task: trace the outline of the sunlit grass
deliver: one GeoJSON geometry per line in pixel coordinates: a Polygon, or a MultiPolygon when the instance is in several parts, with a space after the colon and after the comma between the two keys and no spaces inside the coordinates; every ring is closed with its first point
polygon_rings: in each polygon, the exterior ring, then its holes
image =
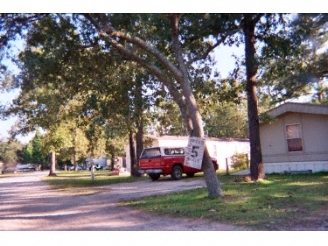
{"type": "MultiPolygon", "coordinates": [[[[268,175],[268,179],[256,183],[248,182],[235,182],[235,176],[229,176],[219,173],[218,177],[222,185],[221,187],[225,195],[224,199],[208,199],[208,192],[206,188],[190,190],[173,194],[154,196],[122,203],[124,205],[130,206],[138,209],[162,215],[185,218],[200,218],[207,219],[223,223],[251,228],[254,230],[291,230],[297,226],[305,228],[314,221],[319,224],[318,219],[328,221],[328,216],[327,212],[328,204],[328,173],[300,175],[268,175]]],[[[108,171],[95,171],[94,181],[91,181],[91,175],[90,171],[79,171],[77,172],[61,172],[55,177],[47,177],[43,179],[55,188],[69,190],[76,192],[86,192],[83,190],[73,188],[106,185],[123,182],[131,182],[138,181],[142,179],[148,179],[148,177],[136,178],[130,177],[114,176],[108,171]]],[[[199,178],[204,178],[201,172],[193,178],[187,180],[193,180],[199,178]]]]}
{"type": "Polygon", "coordinates": [[[186,191],[174,194],[150,197],[136,200],[124,203],[126,205],[150,212],[162,215],[170,215],[175,217],[198,218],[204,218],[215,221],[234,225],[250,227],[255,230],[291,230],[296,226],[306,226],[309,222],[309,218],[317,217],[328,221],[328,216],[326,212],[328,205],[328,186],[327,173],[304,175],[269,175],[267,180],[256,183],[234,183],[234,176],[223,176],[219,175],[219,180],[223,183],[222,188],[226,197],[222,199],[209,199],[207,189],[199,189],[186,191]]]}
{"type": "Polygon", "coordinates": [[[0,170],[0,178],[11,177],[23,176],[24,175],[27,173],[29,172],[19,172],[13,173],[9,172],[11,173],[6,173],[2,174],[0,170]]]}
{"type": "Polygon", "coordinates": [[[99,186],[112,184],[119,183],[125,183],[139,181],[146,178],[142,177],[136,178],[129,176],[125,176],[111,175],[111,172],[107,170],[100,170],[95,172],[94,176],[94,180],[92,180],[90,171],[81,171],[73,172],[75,171],[65,172],[61,172],[57,173],[57,176],[52,176],[43,178],[43,180],[52,186],[56,189],[67,189],[79,187],[99,186]]]}

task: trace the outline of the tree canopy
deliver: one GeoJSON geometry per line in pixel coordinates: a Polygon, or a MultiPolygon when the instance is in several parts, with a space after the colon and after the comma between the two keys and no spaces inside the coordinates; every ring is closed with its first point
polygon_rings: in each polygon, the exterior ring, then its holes
{"type": "MultiPolygon", "coordinates": [[[[89,151],[94,154],[100,141],[105,141],[109,146],[108,151],[113,150],[113,139],[133,134],[142,140],[142,131],[150,124],[159,133],[186,132],[188,135],[201,138],[205,136],[204,125],[211,134],[245,136],[245,125],[247,121],[251,146],[251,167],[253,180],[262,178],[264,173],[261,156],[258,125],[259,121],[257,96],[265,102],[265,91],[270,91],[270,100],[275,101],[292,97],[287,91],[292,91],[296,96],[303,88],[299,75],[320,78],[325,76],[325,54],[321,56],[313,56],[313,52],[306,52],[310,44],[303,41],[311,34],[316,34],[319,43],[325,40],[321,34],[326,21],[326,15],[298,15],[300,21],[288,21],[290,15],[276,14],[106,14],[86,14],[1,14],[0,23],[1,30],[0,41],[2,53],[11,56],[10,50],[11,42],[19,36],[26,40],[26,46],[15,61],[20,67],[21,73],[13,79],[6,79],[7,88],[21,87],[22,92],[6,113],[21,116],[16,132],[28,132],[38,127],[44,128],[49,135],[54,134],[60,129],[63,122],[71,122],[74,127],[83,131],[89,142],[89,151]],[[233,71],[230,78],[223,80],[215,76],[215,63],[210,55],[212,51],[221,45],[233,45],[245,44],[245,59],[233,71]],[[246,96],[248,116],[224,109],[229,105],[229,109],[235,107],[245,114],[245,108],[241,102],[245,102],[246,96]],[[229,120],[221,120],[228,126],[217,124],[218,114],[223,111],[229,120]],[[231,132],[232,124],[226,124],[232,119],[243,122],[231,132]],[[303,55],[308,62],[304,64],[298,60],[299,55],[303,55]]],[[[206,150],[202,166],[210,197],[222,196],[217,178],[206,150]]],[[[143,144],[137,141],[137,148],[143,144]]],[[[65,130],[70,127],[65,123],[65,130]]]]}
{"type": "Polygon", "coordinates": [[[9,139],[7,140],[1,140],[0,143],[0,161],[2,161],[5,165],[10,166],[15,164],[23,159],[23,144],[14,139],[9,139]]]}

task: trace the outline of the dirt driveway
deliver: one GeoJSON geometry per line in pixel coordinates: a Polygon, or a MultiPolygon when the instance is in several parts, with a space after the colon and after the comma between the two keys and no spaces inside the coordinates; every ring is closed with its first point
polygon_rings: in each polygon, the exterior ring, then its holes
{"type": "Polygon", "coordinates": [[[40,180],[43,176],[47,176],[48,172],[35,172],[9,177],[0,177],[0,230],[5,231],[66,231],[70,230],[83,231],[202,231],[237,231],[248,230],[244,228],[221,224],[199,219],[186,219],[157,216],[140,211],[118,205],[119,201],[136,198],[149,195],[160,194],[206,186],[204,180],[190,179],[175,181],[165,181],[161,182],[143,181],[132,183],[117,184],[106,186],[80,189],[76,192],[62,191],[53,190],[45,183],[40,180]]]}

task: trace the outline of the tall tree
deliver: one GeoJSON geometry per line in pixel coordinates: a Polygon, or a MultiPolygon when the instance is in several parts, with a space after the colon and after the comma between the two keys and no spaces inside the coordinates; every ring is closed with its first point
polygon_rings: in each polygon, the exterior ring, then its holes
{"type": "Polygon", "coordinates": [[[46,157],[43,155],[42,150],[42,135],[40,131],[38,130],[37,130],[33,139],[32,140],[33,151],[32,154],[33,159],[33,163],[38,164],[44,165],[46,157]]]}
{"type": "Polygon", "coordinates": [[[33,161],[33,146],[31,142],[30,142],[24,147],[23,151],[23,155],[24,161],[28,163],[32,163],[33,161]]]}
{"type": "Polygon", "coordinates": [[[211,137],[220,137],[243,138],[248,138],[247,113],[247,101],[239,103],[241,104],[237,104],[230,102],[223,102],[219,104],[213,106],[213,113],[206,116],[204,119],[206,133],[211,137]]]}
{"type": "Polygon", "coordinates": [[[146,114],[148,120],[147,125],[145,130],[148,134],[155,135],[188,135],[179,109],[172,99],[167,97],[165,98],[159,96],[156,101],[154,106],[147,111],[146,114]]]}
{"type": "Polygon", "coordinates": [[[291,99],[298,98],[301,96],[306,96],[313,95],[313,100],[319,102],[323,102],[327,90],[324,81],[328,74],[327,65],[327,50],[325,47],[327,40],[327,14],[294,14],[290,21],[290,31],[288,35],[289,42],[279,42],[273,43],[275,50],[269,47],[266,48],[262,61],[264,73],[261,77],[263,86],[263,92],[270,96],[270,103],[273,105],[291,99]]]}
{"type": "Polygon", "coordinates": [[[43,151],[44,153],[49,155],[50,165],[49,176],[56,176],[56,152],[58,152],[62,149],[72,146],[71,140],[68,136],[72,133],[71,132],[64,124],[53,124],[47,129],[47,133],[45,135],[43,139],[43,151]]]}
{"type": "Polygon", "coordinates": [[[246,85],[248,108],[248,115],[249,133],[251,152],[251,159],[250,168],[252,180],[262,179],[265,175],[262,157],[259,130],[259,122],[258,101],[257,90],[259,89],[260,81],[256,76],[259,76],[258,71],[261,64],[260,56],[257,55],[257,48],[263,56],[267,56],[270,54],[280,55],[287,52],[285,51],[292,48],[290,39],[288,35],[288,21],[286,21],[288,15],[282,14],[242,14],[242,21],[241,21],[245,46],[246,85]]]}
{"type": "Polygon", "coordinates": [[[14,139],[10,139],[6,140],[1,140],[0,143],[0,160],[4,162],[6,166],[7,165],[10,166],[16,164],[18,160],[19,161],[22,149],[23,149],[23,145],[21,143],[14,139]]]}
{"type": "MultiPolygon", "coordinates": [[[[203,59],[216,47],[220,44],[225,41],[224,35],[216,34],[215,43],[205,42],[203,47],[197,42],[202,40],[203,34],[198,36],[195,32],[193,38],[187,34],[189,30],[195,17],[188,18],[178,14],[170,14],[166,16],[153,17],[152,21],[156,21],[157,28],[162,25],[162,33],[167,35],[168,39],[163,39],[169,48],[165,50],[161,51],[159,46],[151,43],[151,39],[147,40],[147,35],[144,40],[140,37],[115,28],[112,15],[99,14],[95,15],[86,14],[84,15],[97,30],[97,34],[102,40],[128,59],[132,60],[145,68],[156,77],[159,81],[165,85],[172,97],[179,107],[190,136],[199,137],[204,137],[204,133],[202,124],[202,120],[190,83],[189,66],[195,62],[203,59]],[[199,53],[186,49],[185,44],[192,45],[196,48],[199,53]],[[183,26],[185,29],[185,33],[179,31],[183,26]],[[170,55],[170,59],[168,59],[168,51],[170,55]]],[[[203,163],[203,168],[206,182],[210,197],[215,197],[222,196],[219,183],[212,165],[210,155],[205,151],[203,163]]],[[[216,21],[216,30],[223,31],[216,21]]],[[[206,25],[202,22],[198,22],[198,25],[206,25]]],[[[228,25],[225,21],[226,31],[228,25]]],[[[137,25],[140,23],[135,19],[137,25]]],[[[145,16],[152,19],[152,16],[145,16]]]]}
{"type": "MultiPolygon", "coordinates": [[[[192,65],[203,66],[202,62],[215,47],[226,42],[231,42],[230,36],[237,31],[235,15],[226,14],[208,15],[184,15],[174,14],[164,15],[134,14],[130,15],[112,14],[85,14],[81,15],[73,15],[74,20],[70,24],[76,25],[77,35],[83,39],[83,46],[88,47],[98,45],[105,54],[114,50],[127,59],[133,61],[149,71],[154,77],[165,86],[178,106],[190,136],[203,138],[204,134],[201,116],[191,87],[192,77],[192,65]],[[203,41],[211,35],[214,38],[203,41]]],[[[205,174],[205,178],[210,197],[222,196],[219,183],[208,152],[205,152],[202,166],[205,174]]],[[[66,62],[68,55],[72,53],[72,49],[56,49],[55,52],[46,53],[61,59],[66,62]]],[[[64,35],[60,38],[69,44],[76,39],[64,35]]],[[[69,15],[49,15],[57,20],[68,18],[69,15]]],[[[24,21],[31,16],[24,16],[24,21]]],[[[74,34],[74,27],[70,33],[74,34]]]]}
{"type": "Polygon", "coordinates": [[[43,169],[45,162],[46,164],[47,157],[42,151],[43,148],[42,143],[42,135],[40,131],[38,130],[37,130],[34,136],[25,147],[23,151],[23,155],[24,159],[25,162],[30,163],[41,165],[42,170],[43,169]]]}
{"type": "Polygon", "coordinates": [[[257,24],[260,20],[262,16],[261,14],[256,15],[250,14],[244,14],[244,18],[243,29],[245,40],[245,52],[247,85],[247,89],[248,117],[249,123],[250,151],[250,155],[251,160],[250,167],[251,176],[252,180],[256,180],[264,178],[264,168],[262,158],[259,129],[259,117],[257,105],[256,82],[256,78],[258,63],[257,65],[255,42],[256,44],[255,28],[257,24]]]}

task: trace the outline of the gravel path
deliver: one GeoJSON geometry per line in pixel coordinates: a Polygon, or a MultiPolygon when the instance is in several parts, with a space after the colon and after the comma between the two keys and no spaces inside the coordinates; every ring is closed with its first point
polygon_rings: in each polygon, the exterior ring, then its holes
{"type": "Polygon", "coordinates": [[[16,176],[6,177],[0,177],[0,230],[5,231],[67,231],[71,230],[78,231],[193,231],[242,231],[248,229],[208,221],[200,219],[186,219],[166,217],[162,217],[125,207],[119,206],[118,202],[144,196],[169,193],[174,191],[205,187],[205,181],[197,179],[183,179],[178,181],[164,180],[160,182],[142,181],[131,183],[118,184],[99,187],[87,188],[81,188],[73,192],[53,190],[45,183],[39,179],[49,174],[46,172],[34,172],[16,176]]]}

